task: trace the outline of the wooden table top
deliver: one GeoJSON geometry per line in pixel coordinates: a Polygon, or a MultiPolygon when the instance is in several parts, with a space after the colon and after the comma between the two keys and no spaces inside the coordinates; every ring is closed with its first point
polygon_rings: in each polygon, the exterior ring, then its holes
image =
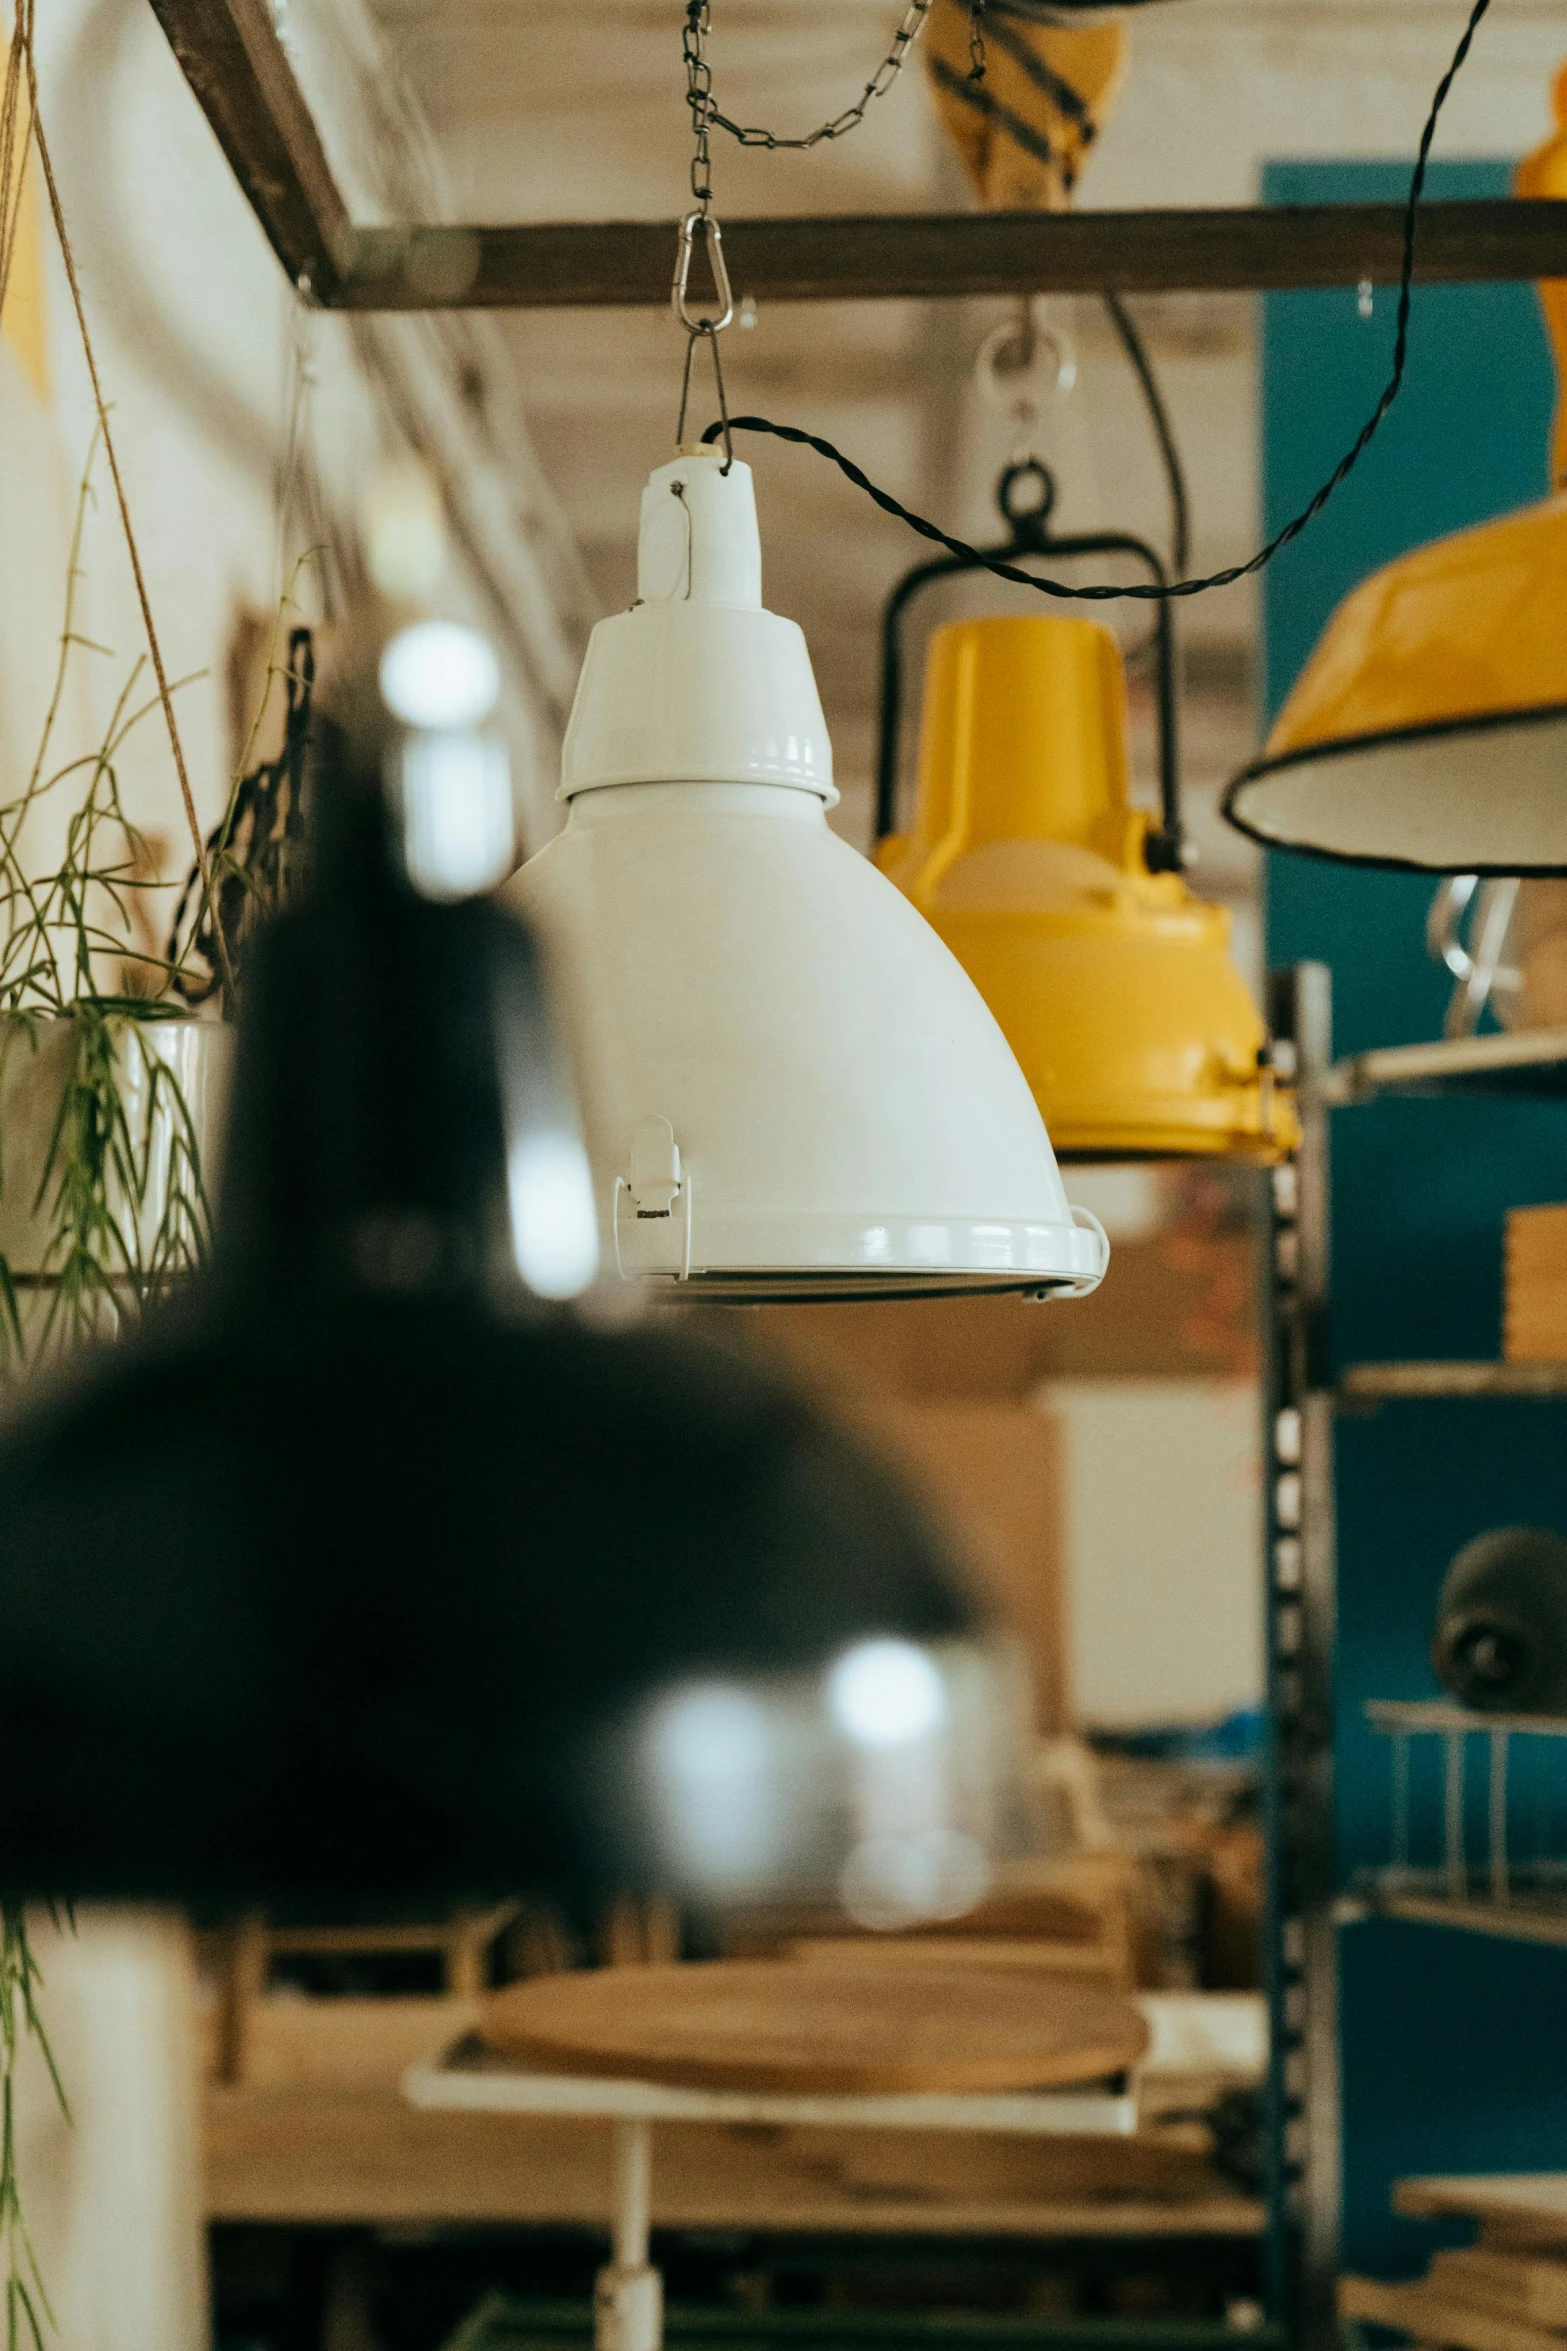
{"type": "Polygon", "coordinates": [[[596,1970],[535,1979],[495,1993],[485,2004],[480,2028],[486,2042],[509,2059],[540,2069],[706,2087],[824,2094],[1019,2091],[1093,2080],[1135,2064],[1147,2044],[1147,2027],[1131,2003],[1085,1979],[944,1963],[934,1954],[929,1964],[810,1961],[730,1961],[596,1970]]]}

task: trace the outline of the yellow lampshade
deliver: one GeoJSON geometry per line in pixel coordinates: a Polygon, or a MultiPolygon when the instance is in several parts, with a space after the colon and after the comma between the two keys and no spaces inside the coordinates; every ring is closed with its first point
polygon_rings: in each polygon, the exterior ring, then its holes
{"type": "Polygon", "coordinates": [[[983,22],[985,69],[982,80],[973,76],[973,23],[969,0],[936,0],[927,23],[923,53],[937,109],[983,210],[1065,209],[1117,90],[1125,68],[1127,41],[1123,23],[1113,14],[1086,24],[1036,22],[995,10],[983,22]]]}
{"type": "Polygon", "coordinates": [[[1030,616],[955,622],[935,632],[928,657],[915,826],[882,842],[878,862],[940,934],[986,999],[1030,1083],[1059,1155],[1085,1158],[1198,1155],[1270,1161],[1292,1147],[1298,1132],[1292,1107],[1265,1067],[1266,1031],[1229,951],[1229,913],[1196,898],[1177,874],[1149,874],[1142,853],[1150,819],[1129,805],[1124,682],[1117,643],[1102,626],[1077,618],[1030,616]]]}
{"type": "MultiPolygon", "coordinates": [[[[1370,576],[1339,605],[1277,719],[1261,756],[1230,785],[1224,811],[1239,828],[1266,845],[1293,847],[1349,862],[1444,872],[1531,874],[1567,872],[1567,494],[1421,547],[1370,576]]],[[[1519,168],[1518,193],[1530,197],[1567,195],[1567,128],[1519,168]]],[[[1567,282],[1539,288],[1560,379],[1567,332],[1567,282]]],[[[1557,479],[1567,461],[1567,421],[1558,409],[1555,450],[1557,479]]],[[[1558,124],[1567,120],[1567,75],[1556,84],[1558,124]]]]}

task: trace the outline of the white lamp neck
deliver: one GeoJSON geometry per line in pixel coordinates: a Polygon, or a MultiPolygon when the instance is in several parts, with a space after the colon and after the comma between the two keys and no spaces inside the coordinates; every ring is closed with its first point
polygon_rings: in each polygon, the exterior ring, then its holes
{"type": "Polygon", "coordinates": [[[726,464],[717,448],[686,450],[653,473],[642,495],[638,553],[638,601],[643,604],[681,602],[753,610],[761,609],[761,552],[751,468],[737,459],[726,464]]]}

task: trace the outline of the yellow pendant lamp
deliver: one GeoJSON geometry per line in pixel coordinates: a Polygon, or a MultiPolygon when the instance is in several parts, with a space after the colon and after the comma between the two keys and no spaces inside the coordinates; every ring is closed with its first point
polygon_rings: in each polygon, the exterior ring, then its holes
{"type": "Polygon", "coordinates": [[[1080,1158],[1209,1156],[1268,1163],[1299,1139],[1292,1103],[1273,1081],[1264,1026],[1229,951],[1229,913],[1195,897],[1177,871],[1149,871],[1150,817],[1129,805],[1124,678],[1118,646],[1109,631],[1085,619],[1044,615],[954,622],[935,632],[928,657],[915,820],[910,832],[881,841],[878,862],[934,927],[980,990],[1023,1068],[1060,1155],[1080,1158]]]}
{"type": "MultiPolygon", "coordinates": [[[[1539,504],[1420,547],[1370,576],[1339,606],[1280,712],[1260,758],[1234,779],[1224,802],[1229,820],[1262,844],[1301,849],[1347,862],[1439,872],[1542,874],[1567,872],[1567,493],[1567,422],[1559,403],[1553,454],[1557,494],[1539,504]]],[[[1565,72],[1554,86],[1558,131],[1518,172],[1521,197],[1567,196],[1567,77],[1565,72]]],[[[1560,382],[1567,348],[1567,281],[1539,288],[1560,382]]]]}
{"type": "Polygon", "coordinates": [[[989,0],[980,22],[984,73],[976,73],[975,24],[969,0],[937,0],[928,20],[923,54],[938,110],[982,208],[988,210],[1062,210],[1068,205],[1084,162],[1118,88],[1125,67],[1126,35],[1119,15],[1110,13],[1089,24],[1042,23],[1023,9],[989,0]]]}
{"type": "MultiPolygon", "coordinates": [[[[1229,951],[1229,914],[1194,897],[1181,876],[1171,607],[1158,606],[1162,813],[1158,826],[1129,805],[1124,677],[1115,638],[1088,620],[1046,615],[958,622],[935,632],[928,657],[916,815],[908,833],[895,833],[901,614],[926,582],[979,566],[946,557],[912,571],[889,600],[884,627],[878,860],[964,966],[1006,1035],[1062,1158],[1197,1156],[1270,1162],[1292,1149],[1299,1133],[1290,1099],[1274,1084],[1265,1029],[1229,951]]],[[[1041,23],[1033,9],[991,0],[980,19],[984,72],[978,75],[968,0],[937,0],[927,27],[926,58],[940,114],[983,209],[1064,209],[1124,71],[1126,35],[1117,13],[1087,24],[1041,23]]],[[[998,491],[1010,537],[995,556],[1129,554],[1164,582],[1160,558],[1124,533],[1056,539],[1048,526],[1055,488],[1044,465],[1016,450],[998,491]]],[[[1035,403],[997,399],[1024,433],[1035,403]]],[[[1021,356],[1036,333],[1027,309],[1017,336],[1021,356]]]]}

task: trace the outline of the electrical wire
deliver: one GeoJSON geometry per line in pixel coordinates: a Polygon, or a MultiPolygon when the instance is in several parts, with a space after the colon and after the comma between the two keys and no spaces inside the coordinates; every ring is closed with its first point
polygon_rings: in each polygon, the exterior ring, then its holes
{"type": "Polygon", "coordinates": [[[1003,578],[1059,600],[1096,602],[1190,597],[1233,584],[1259,572],[1305,531],[1356,465],[1397,398],[1406,373],[1418,214],[1431,148],[1440,114],[1491,0],[1473,0],[1466,25],[1448,67],[1437,86],[1421,137],[1405,210],[1402,263],[1393,359],[1388,381],[1356,439],[1308,503],[1248,560],[1203,577],[1178,579],[1165,584],[1070,584],[1033,574],[978,549],[948,533],[874,484],[861,468],[823,437],[758,416],[733,417],[703,433],[705,442],[738,432],[762,433],[810,449],[827,459],[881,508],[925,538],[1003,578]]]}
{"type": "Polygon", "coordinates": [[[1171,571],[1177,578],[1185,574],[1190,552],[1189,496],[1183,467],[1169,414],[1148,351],[1121,295],[1108,290],[1101,298],[1141,389],[1166,477],[1171,513],[1171,571]]]}

